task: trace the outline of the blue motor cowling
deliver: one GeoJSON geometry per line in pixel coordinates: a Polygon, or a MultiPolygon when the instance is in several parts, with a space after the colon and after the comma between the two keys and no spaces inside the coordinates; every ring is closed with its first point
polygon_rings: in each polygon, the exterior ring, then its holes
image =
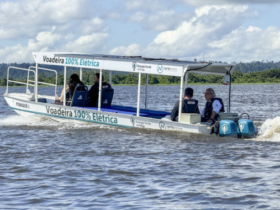
{"type": "Polygon", "coordinates": [[[238,129],[236,123],[230,120],[222,120],[220,121],[219,130],[219,135],[223,137],[224,136],[237,136],[238,132],[238,129]]]}
{"type": "Polygon", "coordinates": [[[238,120],[238,125],[239,131],[241,136],[247,137],[251,137],[255,135],[255,129],[254,125],[252,121],[248,119],[242,119],[238,120]]]}

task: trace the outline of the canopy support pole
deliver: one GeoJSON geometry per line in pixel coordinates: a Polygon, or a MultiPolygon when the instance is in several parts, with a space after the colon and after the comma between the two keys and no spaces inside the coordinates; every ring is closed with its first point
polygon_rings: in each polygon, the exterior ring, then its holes
{"type": "Polygon", "coordinates": [[[9,81],[9,68],[11,67],[8,67],[7,74],[7,82],[6,80],[7,86],[5,94],[6,96],[8,93],[8,89],[9,85],[8,87],[9,81]]]}
{"type": "Polygon", "coordinates": [[[141,73],[139,73],[138,84],[138,91],[137,106],[137,117],[139,117],[140,111],[140,101],[141,87],[141,73]]]}
{"type": "Polygon", "coordinates": [[[27,79],[26,91],[26,95],[27,94],[30,92],[28,88],[29,82],[29,70],[28,68],[27,79]]]}
{"type": "Polygon", "coordinates": [[[148,93],[148,74],[146,74],[146,80],[145,93],[145,109],[149,108],[148,107],[147,95],[148,93]]]}
{"type": "Polygon", "coordinates": [[[185,71],[187,76],[188,65],[186,68],[183,68],[181,79],[180,88],[179,104],[179,109],[178,118],[178,122],[180,122],[181,118],[182,109],[182,105],[183,91],[184,75],[185,71]]]}
{"type": "Polygon", "coordinates": [[[236,66],[232,66],[230,67],[225,67],[226,71],[227,69],[227,74],[225,75],[229,75],[229,79],[228,90],[228,94],[227,109],[227,113],[230,113],[231,107],[230,108],[231,104],[231,99],[230,101],[231,95],[231,72],[233,72],[235,67],[236,66]]]}
{"type": "Polygon", "coordinates": [[[188,71],[185,76],[185,90],[187,88],[188,84],[188,71]]]}
{"type": "Polygon", "coordinates": [[[112,71],[109,71],[109,84],[112,85],[112,71]]]}
{"type": "Polygon", "coordinates": [[[230,107],[231,103],[230,99],[231,95],[231,74],[229,74],[230,78],[230,82],[228,86],[228,102],[227,109],[227,113],[230,113],[230,107]]]}
{"type": "Polygon", "coordinates": [[[82,82],[82,68],[80,68],[80,79],[82,82]]]}
{"type": "Polygon", "coordinates": [[[101,103],[102,89],[102,69],[100,69],[99,82],[99,87],[98,102],[98,111],[102,110],[101,109],[101,103]]]}
{"type": "Polygon", "coordinates": [[[38,63],[36,63],[35,79],[35,92],[34,90],[35,94],[35,102],[38,102],[38,63]]]}
{"type": "Polygon", "coordinates": [[[64,95],[63,102],[63,106],[66,106],[66,93],[67,95],[66,88],[66,78],[67,72],[66,74],[67,70],[67,68],[68,67],[64,66],[64,95]]]}

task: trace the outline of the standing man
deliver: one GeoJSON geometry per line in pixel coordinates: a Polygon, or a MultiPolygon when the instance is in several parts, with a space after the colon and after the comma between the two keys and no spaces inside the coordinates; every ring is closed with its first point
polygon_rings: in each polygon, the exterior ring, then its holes
{"type": "MultiPolygon", "coordinates": [[[[95,84],[94,82],[94,84],[90,89],[88,93],[88,97],[87,104],[88,106],[95,107],[97,106],[97,102],[99,94],[99,83],[100,73],[96,73],[94,79],[95,84]]],[[[102,82],[102,89],[105,88],[111,88],[111,86],[110,84],[106,82],[102,82]]],[[[102,81],[104,81],[104,77],[102,74],[102,81]]]]}
{"type": "Polygon", "coordinates": [[[220,112],[225,112],[224,106],[223,102],[221,98],[217,98],[215,92],[212,88],[208,88],[205,92],[205,98],[207,102],[206,103],[204,108],[201,113],[202,117],[202,122],[208,122],[213,124],[217,121],[220,112]]]}
{"type": "MultiPolygon", "coordinates": [[[[194,99],[192,99],[193,95],[193,89],[191,88],[186,88],[185,90],[184,99],[182,102],[182,113],[198,113],[199,115],[198,101],[194,99]]],[[[179,103],[179,99],[174,106],[174,107],[170,115],[171,120],[174,121],[178,121],[179,103]]]]}

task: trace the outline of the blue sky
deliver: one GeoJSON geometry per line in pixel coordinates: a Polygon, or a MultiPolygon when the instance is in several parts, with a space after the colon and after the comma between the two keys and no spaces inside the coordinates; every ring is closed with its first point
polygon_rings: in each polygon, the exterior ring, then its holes
{"type": "Polygon", "coordinates": [[[10,1],[0,0],[0,62],[33,62],[31,52],[45,51],[91,53],[121,55],[140,55],[148,57],[174,58],[191,60],[195,59],[202,60],[204,54],[205,60],[236,62],[249,62],[255,60],[268,60],[280,61],[280,0],[274,0],[93,0],[16,0],[10,1]]]}

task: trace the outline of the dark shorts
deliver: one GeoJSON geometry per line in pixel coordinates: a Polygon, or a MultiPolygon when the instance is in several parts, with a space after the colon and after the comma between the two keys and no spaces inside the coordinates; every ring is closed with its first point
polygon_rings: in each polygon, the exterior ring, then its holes
{"type": "Polygon", "coordinates": [[[208,121],[205,117],[201,116],[201,122],[207,122],[208,121]]]}
{"type": "MultiPolygon", "coordinates": [[[[202,116],[201,118],[201,122],[206,122],[210,119],[208,119],[202,116]]],[[[219,116],[219,114],[216,114],[214,119],[216,120],[214,121],[217,121],[219,116]]]]}

